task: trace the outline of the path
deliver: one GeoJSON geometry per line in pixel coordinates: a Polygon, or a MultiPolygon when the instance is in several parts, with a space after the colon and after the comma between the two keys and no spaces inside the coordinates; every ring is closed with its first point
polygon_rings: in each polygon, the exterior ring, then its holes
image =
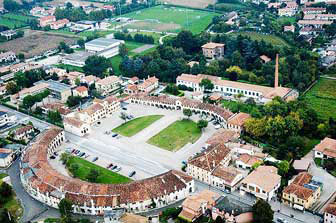
{"type": "Polygon", "coordinates": [[[152,44],[146,44],[144,45],[132,50],[131,52],[137,53],[135,54],[141,53],[145,51],[154,47],[156,46],[152,44]]]}

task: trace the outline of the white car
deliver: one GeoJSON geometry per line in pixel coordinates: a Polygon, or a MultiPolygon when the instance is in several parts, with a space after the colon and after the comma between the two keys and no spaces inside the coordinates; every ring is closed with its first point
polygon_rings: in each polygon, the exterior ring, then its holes
{"type": "Polygon", "coordinates": [[[221,128],[221,125],[215,125],[215,129],[217,129],[221,128]]]}

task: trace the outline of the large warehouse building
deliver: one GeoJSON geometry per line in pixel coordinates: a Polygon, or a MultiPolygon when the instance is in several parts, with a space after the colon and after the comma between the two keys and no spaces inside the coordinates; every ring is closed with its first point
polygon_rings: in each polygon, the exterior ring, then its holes
{"type": "Polygon", "coordinates": [[[92,53],[95,53],[100,56],[105,56],[103,57],[109,58],[115,56],[119,54],[119,47],[120,45],[126,43],[122,40],[118,40],[109,38],[97,38],[99,39],[95,39],[86,43],[85,44],[85,50],[92,53]]]}

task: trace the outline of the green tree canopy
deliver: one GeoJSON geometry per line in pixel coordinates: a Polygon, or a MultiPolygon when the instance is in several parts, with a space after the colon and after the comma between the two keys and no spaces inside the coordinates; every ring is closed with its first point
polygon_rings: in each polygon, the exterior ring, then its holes
{"type": "Polygon", "coordinates": [[[273,217],[274,213],[269,204],[265,201],[261,199],[260,199],[253,205],[252,209],[253,215],[253,222],[256,223],[273,223],[273,217]]]}

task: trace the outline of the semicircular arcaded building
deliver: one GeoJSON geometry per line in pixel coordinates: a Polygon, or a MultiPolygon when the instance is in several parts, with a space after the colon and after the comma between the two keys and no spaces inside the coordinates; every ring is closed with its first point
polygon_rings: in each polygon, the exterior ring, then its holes
{"type": "Polygon", "coordinates": [[[73,202],[73,213],[96,215],[103,215],[105,211],[117,208],[124,208],[130,212],[141,212],[160,207],[173,203],[185,198],[194,190],[194,182],[192,178],[181,172],[172,170],[156,176],[142,180],[123,184],[104,184],[90,183],[61,174],[51,166],[48,159],[59,146],[64,142],[65,138],[63,129],[52,127],[40,134],[36,141],[29,145],[22,155],[20,166],[20,175],[22,184],[28,193],[35,199],[52,207],[57,208],[61,199],[66,198],[73,202]]]}

